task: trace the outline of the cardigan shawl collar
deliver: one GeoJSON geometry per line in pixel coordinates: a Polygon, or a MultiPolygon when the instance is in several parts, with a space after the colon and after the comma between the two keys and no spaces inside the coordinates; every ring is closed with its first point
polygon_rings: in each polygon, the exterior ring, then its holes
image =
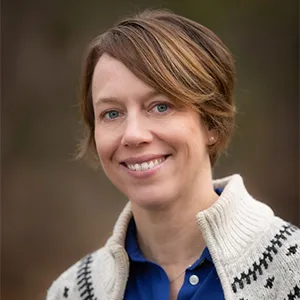
{"type": "MultiPolygon", "coordinates": [[[[233,175],[225,178],[213,181],[214,188],[220,188],[224,190],[215,203],[207,209],[198,213],[195,217],[195,221],[198,225],[202,233],[215,265],[223,287],[228,287],[228,291],[224,290],[224,294],[229,293],[230,282],[228,276],[222,276],[225,271],[223,268],[224,263],[233,262],[239,258],[266,228],[274,216],[272,210],[266,205],[253,199],[247,191],[240,175],[233,175]]],[[[124,293],[128,276],[129,268],[128,258],[124,248],[127,227],[132,215],[130,202],[127,204],[116,222],[111,238],[107,241],[107,246],[116,260],[117,269],[121,272],[116,277],[116,283],[115,288],[121,284],[121,294],[124,293]]],[[[117,299],[121,295],[115,295],[117,299]]],[[[112,292],[111,289],[108,293],[112,292]]]]}

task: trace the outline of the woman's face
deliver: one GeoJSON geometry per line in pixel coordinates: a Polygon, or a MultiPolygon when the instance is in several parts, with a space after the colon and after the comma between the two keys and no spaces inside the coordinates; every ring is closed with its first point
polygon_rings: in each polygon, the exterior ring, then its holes
{"type": "Polygon", "coordinates": [[[115,186],[122,192],[135,204],[145,208],[153,208],[171,203],[176,200],[197,190],[202,180],[211,174],[209,156],[207,150],[208,132],[202,124],[198,113],[189,108],[179,108],[166,96],[158,93],[152,88],[135,76],[124,64],[104,53],[99,60],[96,66],[93,78],[92,87],[93,103],[95,115],[95,141],[98,155],[105,173],[115,186]]]}

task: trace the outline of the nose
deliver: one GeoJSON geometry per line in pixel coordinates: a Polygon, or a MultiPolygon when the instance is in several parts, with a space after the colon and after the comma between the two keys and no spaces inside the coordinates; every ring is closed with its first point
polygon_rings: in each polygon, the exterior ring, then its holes
{"type": "Polygon", "coordinates": [[[152,135],[148,127],[146,120],[143,120],[143,118],[136,115],[132,116],[128,117],[125,123],[125,127],[122,138],[121,143],[123,146],[130,147],[137,147],[143,144],[151,143],[152,139],[152,135]]]}

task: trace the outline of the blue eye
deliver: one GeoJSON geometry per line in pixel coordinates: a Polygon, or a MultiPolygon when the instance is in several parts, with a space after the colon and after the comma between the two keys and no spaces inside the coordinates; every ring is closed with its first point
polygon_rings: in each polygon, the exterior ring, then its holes
{"type": "Polygon", "coordinates": [[[105,116],[105,118],[111,119],[115,119],[119,117],[119,112],[115,110],[111,110],[111,111],[106,112],[104,116],[105,116]]]}
{"type": "Polygon", "coordinates": [[[169,107],[167,104],[163,103],[158,103],[160,104],[155,105],[156,110],[161,113],[167,111],[169,107]]]}

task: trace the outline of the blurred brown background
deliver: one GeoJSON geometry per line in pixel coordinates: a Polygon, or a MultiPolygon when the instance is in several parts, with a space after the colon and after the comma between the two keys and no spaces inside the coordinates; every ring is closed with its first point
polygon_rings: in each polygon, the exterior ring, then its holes
{"type": "Polygon", "coordinates": [[[93,37],[112,25],[120,16],[149,7],[157,8],[164,7],[200,22],[212,29],[220,36],[233,52],[237,61],[238,81],[236,99],[239,110],[237,131],[227,156],[223,156],[215,170],[215,177],[236,173],[242,174],[251,193],[258,198],[271,205],[278,215],[295,224],[300,224],[299,197],[299,147],[298,56],[299,46],[298,23],[298,1],[261,0],[245,1],[191,1],[118,0],[102,1],[88,0],[84,1],[2,0],[2,191],[2,299],[9,300],[21,299],[26,300],[44,299],[47,289],[53,280],[64,270],[87,253],[101,246],[110,234],[116,218],[126,201],[125,197],[118,193],[101,172],[92,170],[83,164],[71,160],[81,131],[77,103],[78,96],[81,60],[84,49],[93,37]]]}

